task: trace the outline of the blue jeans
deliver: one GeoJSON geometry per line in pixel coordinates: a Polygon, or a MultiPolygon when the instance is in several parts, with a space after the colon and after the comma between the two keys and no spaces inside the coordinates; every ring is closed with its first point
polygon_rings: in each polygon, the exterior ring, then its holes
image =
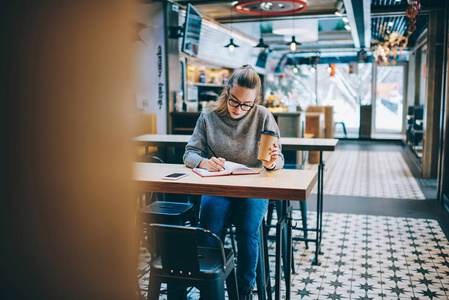
{"type": "Polygon", "coordinates": [[[237,276],[239,292],[243,293],[254,288],[255,284],[256,270],[258,260],[259,248],[259,229],[268,207],[268,199],[242,198],[237,198],[214,196],[202,196],[200,211],[200,226],[211,231],[216,234],[223,240],[225,231],[222,229],[231,222],[236,226],[237,254],[237,276]]]}

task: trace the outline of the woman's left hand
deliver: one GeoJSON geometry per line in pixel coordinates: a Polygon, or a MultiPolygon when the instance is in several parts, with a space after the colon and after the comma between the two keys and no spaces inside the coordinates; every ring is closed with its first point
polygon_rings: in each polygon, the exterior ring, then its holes
{"type": "MultiPolygon", "coordinates": [[[[270,149],[270,160],[268,161],[262,160],[263,164],[266,168],[271,169],[275,167],[274,164],[277,159],[278,159],[280,151],[279,152],[279,147],[277,143],[274,143],[270,149]]],[[[259,148],[260,146],[260,141],[259,143],[259,148]]]]}

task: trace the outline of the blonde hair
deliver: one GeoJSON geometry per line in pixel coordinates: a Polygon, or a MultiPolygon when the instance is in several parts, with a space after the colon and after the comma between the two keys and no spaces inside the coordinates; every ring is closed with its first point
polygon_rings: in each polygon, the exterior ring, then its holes
{"type": "Polygon", "coordinates": [[[205,111],[209,112],[216,111],[221,115],[225,115],[227,112],[227,101],[228,99],[227,92],[235,85],[245,88],[252,89],[256,89],[257,91],[255,102],[255,104],[259,104],[261,100],[261,81],[259,76],[255,70],[251,65],[247,64],[234,70],[234,71],[229,80],[227,87],[223,89],[221,94],[215,102],[210,102],[207,106],[205,111]]]}

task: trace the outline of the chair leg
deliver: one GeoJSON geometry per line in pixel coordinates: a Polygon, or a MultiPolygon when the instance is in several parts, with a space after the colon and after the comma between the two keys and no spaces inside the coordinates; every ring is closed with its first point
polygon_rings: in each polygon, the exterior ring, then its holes
{"type": "Polygon", "coordinates": [[[192,226],[198,227],[196,226],[200,225],[198,223],[199,215],[201,200],[201,196],[195,195],[188,195],[188,203],[192,203],[194,207],[193,206],[193,211],[194,215],[192,218],[193,221],[192,226]]]}
{"type": "Polygon", "coordinates": [[[237,253],[237,250],[235,240],[234,230],[233,230],[232,226],[229,226],[227,230],[228,230],[230,237],[231,245],[233,252],[236,256],[237,253]]]}
{"type": "MultiPolygon", "coordinates": [[[[300,201],[300,206],[302,222],[302,226],[304,229],[307,229],[307,205],[305,201],[300,201]]],[[[306,238],[307,239],[308,235],[308,231],[306,230],[304,232],[304,238],[306,238]]],[[[306,249],[309,249],[307,240],[306,243],[305,241],[306,249]]]]}
{"type": "Polygon", "coordinates": [[[184,287],[180,287],[174,284],[167,284],[167,299],[170,300],[187,300],[187,289],[184,287]]]}
{"type": "MultiPolygon", "coordinates": [[[[282,247],[282,266],[286,266],[288,261],[288,257],[287,240],[288,234],[287,229],[285,226],[281,232],[283,241],[284,241],[282,247]]],[[[282,201],[284,200],[276,200],[276,208],[278,219],[282,214],[282,201]]],[[[291,266],[291,270],[292,274],[295,274],[294,259],[293,245],[292,244],[292,249],[290,249],[290,258],[292,262],[291,266]]]]}
{"type": "Polygon", "coordinates": [[[275,202],[271,200],[269,200],[269,202],[267,214],[267,219],[266,223],[269,225],[271,225],[272,221],[274,208],[275,206],[275,202]]]}
{"type": "Polygon", "coordinates": [[[266,238],[267,240],[265,225],[265,220],[263,220],[259,231],[259,257],[256,272],[256,281],[257,287],[258,299],[261,300],[271,299],[271,286],[269,270],[268,256],[267,243],[266,238]]]}
{"type": "Polygon", "coordinates": [[[268,300],[272,300],[272,288],[271,283],[269,258],[268,249],[268,229],[266,225],[264,219],[262,222],[262,231],[264,250],[264,255],[265,273],[267,292],[267,298],[268,300]]]}
{"type": "Polygon", "coordinates": [[[200,291],[200,299],[210,299],[223,300],[225,299],[224,286],[224,281],[222,280],[214,280],[216,281],[212,281],[207,284],[203,285],[200,291]]]}
{"type": "Polygon", "coordinates": [[[237,283],[236,273],[235,271],[235,267],[234,267],[226,279],[226,283],[228,295],[229,300],[238,300],[239,298],[237,283]]]}
{"type": "MultiPolygon", "coordinates": [[[[282,265],[285,266],[287,265],[287,231],[285,227],[281,232],[283,242],[282,249],[281,258],[282,256],[282,265]]],[[[282,200],[276,200],[276,208],[278,219],[279,219],[282,214],[282,200]]]]}
{"type": "Polygon", "coordinates": [[[263,250],[262,240],[259,246],[259,257],[256,270],[256,280],[258,299],[261,300],[266,300],[266,291],[264,263],[263,250]]]}
{"type": "Polygon", "coordinates": [[[148,288],[147,300],[157,300],[159,299],[161,284],[161,282],[157,277],[153,276],[152,277],[150,273],[148,288]]]}

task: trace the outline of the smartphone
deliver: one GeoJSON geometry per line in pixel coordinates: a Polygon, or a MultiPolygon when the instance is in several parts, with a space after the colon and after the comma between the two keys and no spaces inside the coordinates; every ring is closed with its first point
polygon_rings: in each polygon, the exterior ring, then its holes
{"type": "Polygon", "coordinates": [[[162,177],[162,179],[171,180],[176,180],[187,176],[189,174],[187,173],[172,173],[167,175],[166,175],[162,177]]]}

